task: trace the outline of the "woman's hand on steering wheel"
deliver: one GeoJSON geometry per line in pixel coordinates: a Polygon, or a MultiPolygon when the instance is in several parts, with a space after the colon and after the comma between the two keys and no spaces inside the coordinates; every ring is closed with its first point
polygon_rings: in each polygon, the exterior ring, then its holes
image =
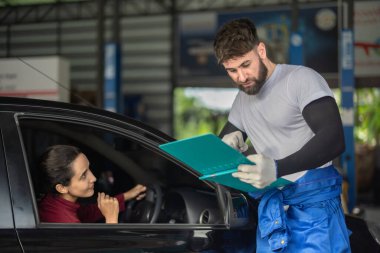
{"type": "Polygon", "coordinates": [[[157,222],[161,208],[163,197],[161,187],[157,184],[153,184],[146,187],[145,199],[141,201],[131,200],[127,202],[126,211],[124,218],[125,222],[153,223],[157,222]]]}
{"type": "Polygon", "coordinates": [[[146,186],[139,184],[138,184],[133,188],[131,189],[126,192],[124,192],[123,197],[124,195],[124,200],[127,201],[134,199],[139,200],[143,199],[146,195],[146,186]]]}

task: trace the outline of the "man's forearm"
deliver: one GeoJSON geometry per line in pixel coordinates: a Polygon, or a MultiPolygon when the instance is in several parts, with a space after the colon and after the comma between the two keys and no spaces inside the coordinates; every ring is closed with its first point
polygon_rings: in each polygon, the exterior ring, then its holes
{"type": "Polygon", "coordinates": [[[294,173],[319,167],[335,158],[343,152],[345,148],[344,137],[342,125],[339,112],[334,99],[330,97],[324,97],[312,102],[306,106],[302,113],[307,123],[315,134],[300,150],[289,156],[279,160],[277,160],[278,170],[278,177],[294,173]]]}

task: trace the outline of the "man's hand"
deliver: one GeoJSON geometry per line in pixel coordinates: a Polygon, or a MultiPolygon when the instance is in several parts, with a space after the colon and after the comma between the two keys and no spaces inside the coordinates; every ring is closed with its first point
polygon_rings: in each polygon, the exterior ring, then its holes
{"type": "Polygon", "coordinates": [[[104,193],[98,193],[97,201],[98,205],[98,207],[105,218],[106,223],[118,223],[119,205],[119,203],[117,199],[108,195],[104,193]]]}
{"type": "Polygon", "coordinates": [[[226,143],[228,145],[232,147],[240,152],[244,152],[248,149],[248,145],[244,141],[242,133],[240,131],[237,131],[230,133],[223,136],[222,141],[226,143]]]}
{"type": "Polygon", "coordinates": [[[124,196],[124,200],[127,201],[131,199],[136,198],[136,200],[140,200],[144,198],[146,194],[145,195],[146,188],[147,187],[139,184],[133,188],[123,194],[124,196]]]}
{"type": "Polygon", "coordinates": [[[238,172],[233,173],[232,176],[239,178],[242,181],[251,184],[255,187],[261,189],[267,186],[273,182],[277,179],[277,167],[275,161],[261,154],[254,154],[256,155],[251,155],[246,158],[255,163],[255,165],[251,165],[243,164],[238,166],[238,172]]]}

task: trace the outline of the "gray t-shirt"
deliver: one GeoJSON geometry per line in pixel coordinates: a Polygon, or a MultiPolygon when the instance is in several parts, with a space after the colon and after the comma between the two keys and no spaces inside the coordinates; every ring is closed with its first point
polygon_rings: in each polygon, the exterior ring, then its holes
{"type": "MultiPolygon", "coordinates": [[[[303,147],[314,135],[302,116],[302,111],[306,105],[313,101],[322,97],[329,96],[333,97],[333,94],[323,77],[313,70],[309,68],[301,66],[277,64],[272,74],[257,95],[248,95],[240,90],[237,95],[232,106],[228,119],[233,125],[246,132],[257,153],[261,154],[274,159],[281,159],[294,153],[303,147]]],[[[305,172],[300,172],[284,177],[293,180],[302,176],[305,172]]],[[[331,164],[330,162],[320,167],[324,167],[331,164]]]]}

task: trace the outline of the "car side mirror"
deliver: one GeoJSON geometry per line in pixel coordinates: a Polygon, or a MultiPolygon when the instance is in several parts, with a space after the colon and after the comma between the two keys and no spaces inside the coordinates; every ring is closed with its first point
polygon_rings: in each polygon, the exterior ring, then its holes
{"type": "Polygon", "coordinates": [[[228,216],[229,220],[230,228],[235,228],[252,227],[253,225],[251,217],[253,212],[256,212],[256,210],[251,210],[251,206],[249,204],[247,199],[244,195],[239,193],[231,195],[230,191],[226,191],[226,196],[228,203],[228,216]]]}
{"type": "Polygon", "coordinates": [[[256,225],[253,218],[257,211],[253,209],[245,195],[241,193],[235,193],[231,194],[231,192],[222,186],[218,184],[217,186],[218,200],[221,207],[222,213],[224,219],[224,223],[232,229],[237,228],[254,228],[256,225]]]}

